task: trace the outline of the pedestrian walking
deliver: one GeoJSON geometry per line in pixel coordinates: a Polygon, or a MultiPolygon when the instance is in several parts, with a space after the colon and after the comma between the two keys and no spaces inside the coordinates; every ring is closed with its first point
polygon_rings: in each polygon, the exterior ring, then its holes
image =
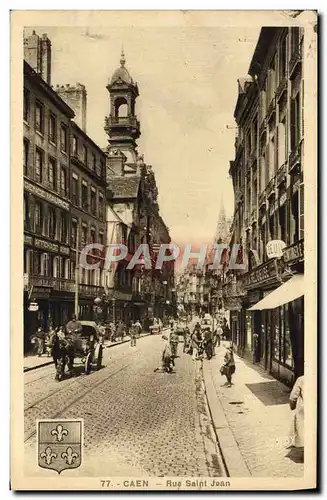
{"type": "Polygon", "coordinates": [[[137,328],[133,322],[132,321],[129,331],[130,338],[131,340],[131,347],[135,347],[136,345],[137,328]]]}
{"type": "Polygon", "coordinates": [[[229,347],[228,347],[224,357],[224,363],[220,369],[220,371],[221,375],[225,375],[227,380],[227,381],[224,385],[228,387],[231,387],[232,383],[232,376],[235,372],[235,364],[233,352],[233,347],[231,346],[229,347]]]}
{"type": "Polygon", "coordinates": [[[292,429],[292,444],[295,448],[299,448],[303,459],[304,455],[304,376],[299,376],[296,381],[291,392],[289,400],[290,407],[293,412],[292,429]]]}
{"type": "Polygon", "coordinates": [[[125,326],[121,320],[120,320],[116,329],[116,331],[117,337],[121,339],[121,341],[123,341],[125,329],[125,326]]]}
{"type": "Polygon", "coordinates": [[[135,322],[135,324],[134,325],[136,329],[136,333],[138,339],[139,338],[142,331],[142,326],[139,319],[135,322]]]}
{"type": "Polygon", "coordinates": [[[209,326],[204,328],[204,350],[206,354],[207,359],[209,360],[212,358],[213,354],[213,348],[212,333],[209,326]]]}
{"type": "Polygon", "coordinates": [[[36,334],[37,344],[37,353],[38,357],[41,357],[45,350],[46,334],[41,327],[39,327],[36,334]]]}
{"type": "Polygon", "coordinates": [[[202,359],[203,353],[203,342],[201,330],[201,326],[199,322],[197,322],[194,329],[191,339],[192,349],[193,349],[192,356],[192,360],[202,359]]]}
{"type": "Polygon", "coordinates": [[[221,326],[222,325],[218,325],[217,330],[217,345],[219,348],[221,344],[221,340],[223,335],[223,330],[221,326]]]}
{"type": "Polygon", "coordinates": [[[183,353],[188,353],[190,348],[191,340],[191,336],[190,331],[188,326],[186,326],[184,332],[184,340],[183,349],[183,353]]]}
{"type": "Polygon", "coordinates": [[[170,323],[170,340],[172,353],[172,357],[174,358],[178,357],[178,352],[179,336],[174,327],[174,323],[172,320],[170,323]]]}
{"type": "Polygon", "coordinates": [[[154,370],[156,372],[165,372],[170,373],[173,371],[173,367],[175,366],[174,360],[172,354],[170,338],[170,334],[166,335],[164,334],[161,338],[165,341],[164,346],[164,347],[161,358],[161,367],[154,370]]]}

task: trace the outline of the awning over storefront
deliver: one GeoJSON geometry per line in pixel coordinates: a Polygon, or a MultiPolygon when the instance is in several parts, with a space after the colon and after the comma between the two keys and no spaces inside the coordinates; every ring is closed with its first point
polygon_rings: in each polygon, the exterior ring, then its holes
{"type": "Polygon", "coordinates": [[[283,284],[273,291],[263,299],[255,304],[255,305],[248,309],[249,311],[256,310],[274,309],[282,305],[292,301],[304,295],[304,274],[297,274],[285,283],[283,284]]]}

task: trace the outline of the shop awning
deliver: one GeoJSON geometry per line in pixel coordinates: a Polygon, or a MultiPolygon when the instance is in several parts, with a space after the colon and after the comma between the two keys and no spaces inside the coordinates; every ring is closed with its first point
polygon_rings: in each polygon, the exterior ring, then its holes
{"type": "Polygon", "coordinates": [[[304,295],[304,274],[297,274],[273,291],[263,299],[248,309],[249,311],[256,310],[274,309],[282,305],[292,301],[304,295]]]}

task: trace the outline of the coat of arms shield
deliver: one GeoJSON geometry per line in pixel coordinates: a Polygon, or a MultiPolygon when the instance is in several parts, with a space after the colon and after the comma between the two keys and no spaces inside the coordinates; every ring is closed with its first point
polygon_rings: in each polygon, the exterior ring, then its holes
{"type": "Polygon", "coordinates": [[[81,456],[82,452],[82,420],[41,420],[37,422],[38,430],[38,465],[43,468],[55,470],[60,474],[64,470],[78,468],[81,464],[82,460],[81,456]]]}

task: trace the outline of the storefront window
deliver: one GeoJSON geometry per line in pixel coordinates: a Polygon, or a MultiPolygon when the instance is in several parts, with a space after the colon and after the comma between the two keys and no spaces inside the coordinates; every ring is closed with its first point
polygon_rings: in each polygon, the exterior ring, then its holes
{"type": "Polygon", "coordinates": [[[272,310],[272,354],[273,358],[279,361],[280,359],[280,337],[279,312],[279,308],[272,310]]]}
{"type": "Polygon", "coordinates": [[[294,364],[293,360],[293,356],[291,344],[291,336],[290,332],[289,319],[288,305],[287,303],[284,307],[284,346],[283,359],[284,363],[288,365],[293,368],[294,364]]]}
{"type": "Polygon", "coordinates": [[[246,330],[246,336],[245,343],[247,348],[250,348],[251,346],[251,340],[252,322],[252,313],[248,312],[246,312],[245,326],[246,330]]]}

